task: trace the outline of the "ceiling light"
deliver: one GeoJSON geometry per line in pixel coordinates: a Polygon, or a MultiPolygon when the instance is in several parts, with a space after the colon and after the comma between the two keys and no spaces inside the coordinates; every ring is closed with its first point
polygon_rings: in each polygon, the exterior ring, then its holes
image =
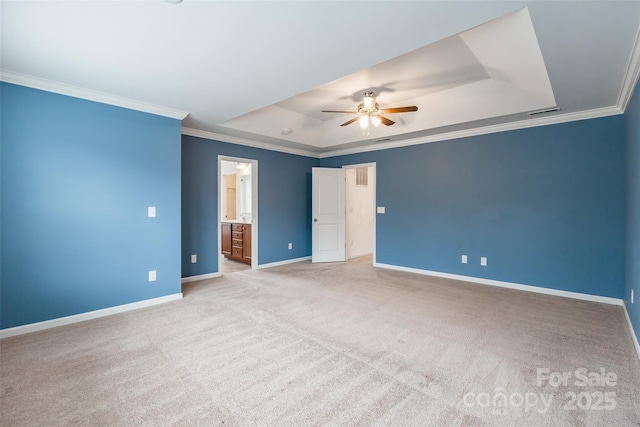
{"type": "Polygon", "coordinates": [[[380,109],[373,92],[367,91],[363,93],[364,97],[363,102],[359,103],[355,112],[339,110],[322,110],[322,112],[329,113],[338,113],[357,114],[354,118],[340,125],[345,126],[358,121],[364,136],[370,136],[370,124],[377,128],[382,123],[389,127],[396,123],[381,114],[412,112],[418,111],[418,106],[413,106],[397,107],[380,109]]]}
{"type": "Polygon", "coordinates": [[[288,128],[285,128],[280,132],[284,135],[288,135],[292,133],[293,131],[292,129],[287,127],[288,128]]]}
{"type": "Polygon", "coordinates": [[[369,119],[368,121],[369,116],[367,115],[363,115],[359,118],[359,122],[360,126],[363,130],[368,129],[369,119]]]}
{"type": "Polygon", "coordinates": [[[163,0],[166,2],[172,4],[179,4],[184,0],[163,0]]]}
{"type": "Polygon", "coordinates": [[[374,108],[375,103],[375,99],[373,96],[373,92],[365,92],[364,101],[364,108],[368,110],[373,110],[374,108]]]}
{"type": "Polygon", "coordinates": [[[377,127],[383,121],[378,116],[380,110],[373,92],[368,91],[363,93],[364,97],[363,102],[358,105],[357,112],[360,116],[358,120],[364,136],[368,136],[370,123],[377,127]]]}

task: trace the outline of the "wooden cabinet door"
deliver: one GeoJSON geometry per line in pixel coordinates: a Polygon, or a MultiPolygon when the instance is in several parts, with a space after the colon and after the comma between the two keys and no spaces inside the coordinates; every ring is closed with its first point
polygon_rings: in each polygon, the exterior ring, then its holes
{"type": "Polygon", "coordinates": [[[231,224],[227,223],[221,223],[221,227],[222,249],[221,250],[223,254],[227,255],[231,255],[232,249],[232,235],[231,224]]]}
{"type": "Polygon", "coordinates": [[[251,254],[252,250],[251,233],[251,225],[244,225],[243,236],[243,259],[249,264],[251,264],[251,254]]]}

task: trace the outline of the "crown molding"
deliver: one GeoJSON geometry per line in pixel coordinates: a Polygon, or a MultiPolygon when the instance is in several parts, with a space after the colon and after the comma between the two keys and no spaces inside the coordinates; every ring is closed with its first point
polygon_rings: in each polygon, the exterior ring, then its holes
{"type": "Polygon", "coordinates": [[[618,108],[623,112],[624,112],[633,94],[636,85],[640,76],[640,29],[639,27],[631,53],[628,65],[626,70],[617,104],[618,108]]]}
{"type": "Polygon", "coordinates": [[[618,115],[624,113],[616,106],[607,107],[572,113],[560,114],[544,117],[482,127],[434,135],[426,137],[421,137],[386,143],[384,145],[366,146],[354,148],[349,148],[324,152],[319,155],[320,158],[325,158],[373,151],[377,151],[435,142],[508,131],[563,123],[582,120],[618,115]]]}
{"type": "Polygon", "coordinates": [[[379,145],[374,145],[326,151],[321,153],[285,147],[267,143],[184,127],[181,134],[235,144],[315,158],[326,158],[338,156],[391,149],[442,141],[529,128],[563,123],[604,117],[623,114],[622,110],[617,106],[607,107],[571,113],[562,114],[488,126],[434,135],[426,137],[421,137],[396,141],[379,145]]]}
{"type": "Polygon", "coordinates": [[[176,119],[182,120],[190,113],[156,105],[134,100],[109,94],[39,78],[27,75],[4,70],[0,70],[0,81],[68,96],[129,109],[176,119]]]}
{"type": "Polygon", "coordinates": [[[308,157],[319,158],[319,153],[295,148],[280,146],[273,144],[246,139],[222,134],[185,127],[182,127],[182,134],[212,140],[257,148],[308,157]]]}
{"type": "MultiPolygon", "coordinates": [[[[640,30],[636,38],[623,83],[617,105],[603,108],[537,118],[446,133],[423,137],[401,140],[384,144],[325,151],[321,153],[263,142],[185,127],[182,127],[182,134],[239,145],[313,158],[324,158],[404,147],[428,143],[528,128],[623,114],[632,95],[640,74],[640,30]]],[[[189,113],[108,94],[0,69],[0,81],[87,100],[181,120],[185,118],[189,113]]]]}

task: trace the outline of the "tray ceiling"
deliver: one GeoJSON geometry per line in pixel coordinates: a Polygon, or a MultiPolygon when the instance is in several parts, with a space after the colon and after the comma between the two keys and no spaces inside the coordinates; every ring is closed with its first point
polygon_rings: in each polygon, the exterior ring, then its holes
{"type": "Polygon", "coordinates": [[[479,131],[501,125],[526,126],[620,113],[622,101],[637,79],[639,57],[637,44],[640,21],[640,2],[509,2],[199,2],[187,0],[176,5],[161,1],[125,2],[1,2],[1,54],[2,80],[184,119],[184,133],[318,156],[436,140],[465,131],[479,131]],[[319,112],[323,109],[354,110],[364,91],[373,89],[382,108],[417,104],[419,112],[392,115],[396,125],[376,127],[365,137],[356,125],[338,126],[351,116],[319,112]],[[559,111],[531,117],[527,113],[558,106],[559,111]],[[283,136],[284,127],[294,131],[283,136]]]}

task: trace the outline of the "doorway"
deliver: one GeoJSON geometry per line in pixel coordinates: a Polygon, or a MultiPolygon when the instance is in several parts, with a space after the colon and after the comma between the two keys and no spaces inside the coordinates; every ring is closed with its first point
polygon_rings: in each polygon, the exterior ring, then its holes
{"type": "Polygon", "coordinates": [[[250,268],[255,270],[258,265],[258,161],[254,159],[239,158],[219,155],[218,160],[218,196],[217,200],[218,224],[218,241],[219,271],[223,274],[250,268]]]}
{"type": "Polygon", "coordinates": [[[346,184],[345,188],[346,232],[346,254],[348,259],[371,257],[373,265],[375,261],[376,200],[376,163],[371,163],[342,166],[345,170],[346,184]]]}

